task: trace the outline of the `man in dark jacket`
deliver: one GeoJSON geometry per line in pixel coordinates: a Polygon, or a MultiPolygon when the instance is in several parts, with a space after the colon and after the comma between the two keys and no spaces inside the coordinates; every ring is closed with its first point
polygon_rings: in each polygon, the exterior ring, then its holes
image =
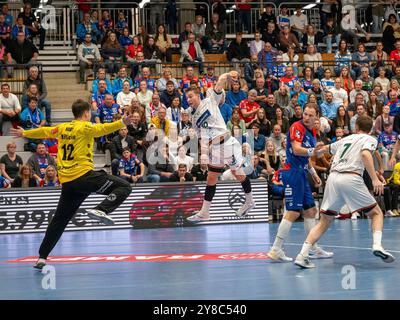
{"type": "Polygon", "coordinates": [[[118,170],[119,162],[122,157],[123,149],[128,146],[130,151],[133,152],[135,147],[134,143],[134,139],[130,136],[128,134],[128,129],[125,127],[119,130],[119,135],[114,137],[111,142],[109,146],[112,161],[111,164],[112,174],[114,175],[118,175],[118,170]]]}
{"type": "Polygon", "coordinates": [[[176,97],[180,97],[180,96],[179,92],[175,89],[174,84],[170,79],[166,84],[166,90],[163,91],[160,95],[160,101],[168,108],[171,106],[172,102],[172,100],[176,97]]]}
{"type": "MultiPolygon", "coordinates": [[[[6,52],[7,56],[7,65],[20,64],[36,64],[39,54],[37,49],[34,44],[25,38],[25,32],[18,32],[16,40],[12,40],[7,48],[6,52]]],[[[13,70],[12,66],[7,68],[9,78],[12,78],[13,70]]]]}
{"type": "Polygon", "coordinates": [[[243,63],[247,63],[250,62],[250,49],[247,43],[247,42],[242,39],[242,32],[237,32],[236,35],[236,39],[231,42],[227,51],[227,56],[228,60],[234,63],[234,67],[240,74],[240,66],[239,62],[243,63]]]}
{"type": "Polygon", "coordinates": [[[182,182],[180,183],[189,182],[193,182],[193,178],[192,174],[187,171],[187,165],[183,163],[182,163],[178,165],[178,170],[176,171],[170,176],[169,181],[172,182],[182,182]]]}
{"type": "MultiPolygon", "coordinates": [[[[170,158],[169,154],[169,150],[167,146],[163,146],[160,153],[158,146],[154,155],[148,161],[149,165],[148,170],[147,181],[155,183],[162,182],[167,182],[174,172],[174,165],[170,158]]],[[[155,144],[156,147],[159,144],[155,144]]]]}

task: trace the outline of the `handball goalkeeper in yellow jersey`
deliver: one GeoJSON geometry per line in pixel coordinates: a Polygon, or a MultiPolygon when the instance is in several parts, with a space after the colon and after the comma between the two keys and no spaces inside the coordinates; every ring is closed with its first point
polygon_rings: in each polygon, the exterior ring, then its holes
{"type": "Polygon", "coordinates": [[[90,123],[91,111],[90,104],[80,99],[73,103],[72,110],[75,120],[52,127],[43,127],[26,131],[21,128],[11,130],[14,137],[23,137],[37,139],[58,138],[58,145],[57,162],[59,178],[62,185],[62,191],[56,211],[53,218],[49,224],[46,233],[39,250],[39,258],[34,267],[40,269],[44,268],[48,256],[57,243],[68,223],[73,217],[84,200],[93,192],[109,196],[93,209],[86,209],[89,217],[98,220],[107,225],[113,225],[113,220],[107,215],[121,205],[131,192],[131,184],[117,177],[109,175],[104,171],[94,171],[93,152],[94,139],[117,131],[132,122],[130,116],[124,116],[121,120],[110,123],[94,124],[90,123]]]}

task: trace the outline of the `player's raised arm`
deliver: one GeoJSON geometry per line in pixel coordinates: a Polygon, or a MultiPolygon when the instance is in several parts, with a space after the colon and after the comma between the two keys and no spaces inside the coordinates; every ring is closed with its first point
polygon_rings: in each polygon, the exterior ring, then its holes
{"type": "Polygon", "coordinates": [[[34,129],[29,130],[25,130],[21,127],[17,127],[17,129],[11,128],[11,135],[17,138],[23,137],[27,138],[36,139],[44,139],[55,138],[57,137],[58,129],[57,127],[42,127],[34,129]]]}
{"type": "Polygon", "coordinates": [[[236,71],[230,71],[229,73],[225,73],[220,76],[219,77],[217,82],[215,86],[214,85],[214,90],[218,93],[222,92],[226,83],[231,84],[234,82],[240,82],[240,78],[238,72],[236,71]]]}
{"type": "Polygon", "coordinates": [[[130,115],[126,115],[120,120],[109,123],[99,123],[92,125],[91,126],[91,133],[95,138],[110,134],[111,133],[117,131],[122,128],[130,124],[132,120],[132,116],[130,115]]]}

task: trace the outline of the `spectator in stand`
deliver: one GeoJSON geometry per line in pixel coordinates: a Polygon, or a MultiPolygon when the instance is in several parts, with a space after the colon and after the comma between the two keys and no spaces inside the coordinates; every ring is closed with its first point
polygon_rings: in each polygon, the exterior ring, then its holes
{"type": "Polygon", "coordinates": [[[140,44],[145,45],[147,42],[149,36],[144,26],[143,25],[139,25],[138,28],[138,33],[136,35],[139,39],[140,40],[140,44]]]}
{"type": "Polygon", "coordinates": [[[118,71],[123,58],[123,49],[118,41],[115,32],[110,32],[109,37],[104,44],[101,51],[101,54],[104,59],[105,65],[109,74],[115,75],[118,71]]]}
{"type": "Polygon", "coordinates": [[[96,121],[95,120],[95,117],[97,114],[98,107],[104,103],[105,97],[108,94],[112,95],[111,91],[108,91],[107,87],[106,82],[105,80],[99,80],[98,83],[98,88],[96,92],[93,92],[91,100],[92,110],[92,122],[96,121]]]}
{"type": "Polygon", "coordinates": [[[360,92],[355,95],[355,101],[350,103],[348,106],[347,111],[348,114],[350,118],[353,116],[356,111],[357,104],[358,105],[363,105],[367,110],[367,104],[365,100],[364,95],[360,92]]]}
{"type": "Polygon", "coordinates": [[[277,106],[275,110],[276,115],[275,116],[271,121],[271,125],[274,129],[276,125],[279,125],[281,129],[281,132],[285,134],[289,131],[290,125],[289,127],[289,122],[288,118],[284,116],[284,114],[283,109],[279,106],[277,106]]]}
{"type": "Polygon", "coordinates": [[[378,139],[378,149],[383,161],[383,167],[384,171],[389,169],[388,163],[390,158],[391,158],[394,145],[396,144],[398,133],[393,131],[393,126],[389,123],[385,123],[384,126],[384,131],[379,134],[378,139]]]}
{"type": "MultiPolygon", "coordinates": [[[[174,164],[169,155],[169,149],[167,145],[163,145],[156,149],[154,153],[151,157],[148,162],[149,162],[147,180],[150,184],[151,183],[167,182],[174,172],[174,164]]],[[[186,167],[185,170],[186,173],[186,167]]]]}
{"type": "Polygon", "coordinates": [[[99,29],[101,33],[103,36],[107,34],[108,32],[109,31],[114,30],[114,23],[110,15],[108,10],[103,10],[101,20],[99,23],[99,29]]]}
{"type": "Polygon", "coordinates": [[[194,70],[192,66],[187,66],[186,69],[186,73],[182,78],[180,82],[180,86],[181,90],[184,90],[189,88],[192,81],[199,83],[199,81],[198,77],[194,75],[194,70]]]}
{"type": "Polygon", "coordinates": [[[356,126],[355,128],[356,121],[358,118],[359,117],[367,114],[364,105],[361,104],[356,106],[356,113],[350,120],[350,129],[351,133],[355,133],[356,131],[356,126]]]}
{"type": "Polygon", "coordinates": [[[293,112],[294,110],[293,114],[289,119],[289,128],[294,123],[302,120],[303,110],[300,104],[295,104],[294,107],[293,112]]]}
{"type": "Polygon", "coordinates": [[[398,23],[398,19],[396,15],[394,14],[390,14],[387,21],[383,24],[383,30],[384,32],[386,28],[390,26],[393,28],[394,32],[394,36],[396,39],[400,39],[400,24],[398,23]]]}
{"type": "Polygon", "coordinates": [[[195,23],[193,23],[191,27],[192,31],[195,35],[196,39],[199,43],[202,49],[204,50],[208,49],[208,45],[206,35],[206,25],[203,21],[203,16],[199,15],[196,15],[195,19],[195,23]]]}
{"type": "Polygon", "coordinates": [[[376,117],[374,125],[373,132],[376,136],[379,136],[383,131],[384,133],[384,124],[388,124],[393,127],[394,131],[395,131],[400,128],[399,127],[398,122],[395,121],[395,119],[398,120],[399,116],[394,117],[389,115],[390,111],[390,105],[386,105],[382,107],[382,114],[376,117]]]}
{"type": "Polygon", "coordinates": [[[281,32],[286,26],[290,28],[291,20],[288,14],[288,9],[287,5],[284,4],[280,6],[280,13],[277,18],[277,22],[278,28],[279,28],[281,32]]]}
{"type": "Polygon", "coordinates": [[[232,110],[239,107],[241,101],[247,99],[247,95],[246,92],[241,89],[241,86],[239,82],[233,82],[229,91],[227,91],[226,98],[226,104],[228,104],[232,109],[232,110]]]}
{"type": "Polygon", "coordinates": [[[82,23],[77,25],[77,31],[76,31],[78,43],[86,42],[86,38],[85,40],[87,34],[90,34],[91,38],[91,42],[95,44],[99,42],[101,36],[100,33],[95,24],[90,21],[90,14],[85,12],[84,17],[82,23]]]}
{"type": "Polygon", "coordinates": [[[257,123],[252,123],[251,127],[249,127],[253,130],[254,148],[254,152],[257,153],[261,152],[265,150],[266,137],[264,135],[260,134],[260,125],[257,123]]]}
{"type": "Polygon", "coordinates": [[[349,67],[346,66],[341,69],[341,70],[339,78],[341,79],[343,90],[344,88],[349,95],[354,88],[354,82],[351,76],[350,77],[349,69],[350,71],[349,67]]]}
{"type": "Polygon", "coordinates": [[[310,104],[310,98],[315,98],[316,100],[315,102],[319,107],[322,102],[323,98],[323,90],[322,90],[320,81],[318,79],[314,79],[312,83],[312,87],[313,88],[309,89],[308,95],[308,101],[310,104]]]}
{"type": "Polygon", "coordinates": [[[346,109],[348,105],[348,93],[342,87],[342,83],[340,78],[336,78],[335,81],[335,86],[328,91],[331,92],[333,96],[333,102],[339,106],[343,105],[346,109]]]}
{"type": "Polygon", "coordinates": [[[14,25],[13,24],[13,15],[9,13],[9,8],[7,3],[3,3],[1,9],[1,13],[4,15],[6,24],[10,26],[14,25]]]}
{"type": "Polygon", "coordinates": [[[239,1],[235,1],[236,11],[236,30],[239,32],[251,33],[252,32],[251,23],[251,0],[241,0],[239,1]]]}
{"type": "Polygon", "coordinates": [[[273,47],[277,49],[279,48],[278,36],[278,32],[276,28],[276,24],[272,22],[269,22],[267,26],[267,28],[266,32],[262,33],[262,39],[265,43],[269,42],[272,46],[273,47]]]}
{"type": "Polygon", "coordinates": [[[226,45],[225,38],[226,35],[225,30],[225,26],[220,22],[219,21],[219,15],[215,13],[212,16],[212,21],[206,25],[206,36],[208,40],[208,47],[211,52],[219,53],[223,53],[226,49],[226,45]]]}
{"type": "Polygon", "coordinates": [[[258,62],[258,57],[256,56],[251,56],[250,59],[250,63],[245,64],[244,69],[244,78],[248,85],[250,89],[254,88],[256,80],[260,77],[264,79],[264,75],[263,70],[259,67],[258,62]]]}
{"type": "Polygon", "coordinates": [[[392,78],[392,80],[390,82],[390,89],[394,90],[397,94],[397,96],[400,96],[400,86],[398,80],[392,78]]]}
{"type": "Polygon", "coordinates": [[[294,87],[294,83],[299,80],[298,79],[295,75],[294,77],[293,67],[289,66],[287,66],[285,72],[285,76],[281,78],[281,82],[283,83],[291,89],[294,87]]]}
{"type": "Polygon", "coordinates": [[[178,81],[174,78],[172,76],[172,70],[168,67],[166,68],[164,68],[162,72],[162,77],[159,78],[156,83],[156,87],[160,94],[167,89],[167,84],[170,80],[172,82],[175,89],[179,89],[180,85],[179,87],[178,81]]]}
{"type": "Polygon", "coordinates": [[[342,128],[343,130],[344,135],[348,135],[350,132],[350,119],[347,112],[346,113],[346,108],[343,106],[339,106],[337,110],[336,116],[333,120],[333,122],[331,125],[331,132],[330,136],[333,136],[335,133],[337,128],[342,128]]]}
{"type": "Polygon", "coordinates": [[[343,68],[346,67],[350,70],[350,74],[353,79],[357,78],[356,77],[355,71],[351,69],[351,64],[352,56],[348,49],[348,46],[346,41],[342,39],[339,43],[337,52],[336,52],[335,56],[335,60],[336,64],[334,68],[334,69],[336,76],[339,76],[343,68]]]}
{"type": "Polygon", "coordinates": [[[98,12],[97,10],[93,10],[91,13],[90,18],[90,22],[94,24],[97,29],[98,31],[99,29],[99,35],[100,35],[99,37],[101,38],[101,35],[99,23],[98,12]]]}
{"type": "Polygon", "coordinates": [[[172,100],[176,97],[180,98],[180,95],[177,89],[176,89],[173,81],[169,80],[166,84],[166,90],[162,91],[160,95],[160,101],[168,108],[171,106],[172,102],[172,100]]]}
{"type": "Polygon", "coordinates": [[[262,78],[257,78],[254,89],[255,90],[257,91],[257,97],[255,101],[263,108],[265,109],[268,94],[268,90],[265,87],[265,80],[262,78]]]}
{"type": "Polygon", "coordinates": [[[356,80],[354,89],[350,92],[349,97],[350,103],[354,102],[357,93],[361,93],[362,94],[364,98],[364,102],[367,103],[369,100],[368,94],[366,91],[362,90],[363,82],[360,80],[356,80]]]}
{"type": "Polygon", "coordinates": [[[323,42],[323,36],[321,32],[317,32],[316,33],[315,28],[313,25],[310,25],[306,26],[306,33],[303,35],[302,40],[303,47],[305,48],[310,45],[312,45],[317,46],[318,44],[323,42]]]}
{"type": "Polygon", "coordinates": [[[122,91],[120,91],[117,95],[116,99],[117,103],[123,111],[128,110],[129,106],[131,105],[132,99],[136,98],[136,94],[134,92],[130,91],[131,86],[132,88],[132,83],[130,78],[126,79],[122,82],[122,91]]]}
{"type": "Polygon", "coordinates": [[[276,61],[273,65],[271,69],[268,69],[267,78],[267,86],[268,88],[271,92],[275,92],[279,87],[280,83],[280,79],[285,76],[286,69],[286,65],[283,62],[283,58],[280,54],[276,56],[276,61]]]}
{"type": "Polygon", "coordinates": [[[9,136],[11,127],[12,127],[12,123],[18,121],[19,117],[18,115],[21,111],[21,106],[18,97],[14,94],[10,92],[10,87],[8,83],[4,83],[1,85],[0,106],[0,130],[3,136],[9,136]]]}
{"type": "Polygon", "coordinates": [[[372,119],[376,119],[377,116],[381,114],[382,114],[383,103],[377,100],[377,95],[374,93],[376,92],[371,92],[369,96],[369,101],[367,105],[367,113],[372,119]]]}
{"type": "Polygon", "coordinates": [[[376,45],[376,50],[375,50],[370,54],[371,62],[370,60],[370,65],[374,72],[370,75],[374,77],[378,77],[378,71],[380,67],[383,67],[387,76],[390,78],[391,75],[389,59],[387,54],[383,49],[383,43],[379,40],[376,45]]]}
{"type": "Polygon", "coordinates": [[[89,4],[90,0],[77,0],[76,2],[78,6],[79,14],[79,20],[83,20],[83,18],[85,14],[89,14],[91,9],[91,5],[89,4]]]}
{"type": "Polygon", "coordinates": [[[254,101],[257,97],[257,91],[253,89],[249,91],[247,99],[241,101],[239,105],[241,119],[243,119],[246,125],[246,128],[248,128],[250,124],[255,118],[255,116],[260,106],[259,104],[254,101]]]}
{"type": "Polygon", "coordinates": [[[177,149],[177,155],[174,157],[175,169],[178,170],[178,165],[182,164],[182,163],[186,165],[187,171],[188,172],[190,172],[193,167],[194,159],[193,157],[187,155],[187,149],[184,145],[180,145],[177,149]]]}
{"type": "Polygon", "coordinates": [[[20,166],[20,168],[19,175],[15,177],[14,181],[12,183],[12,188],[25,188],[38,187],[38,182],[33,176],[32,168],[27,164],[20,166]]]}
{"type": "Polygon", "coordinates": [[[96,74],[100,64],[102,60],[99,49],[98,49],[97,45],[93,44],[91,36],[88,32],[83,43],[78,46],[78,58],[80,69],[80,82],[81,84],[85,82],[85,69],[89,67],[93,67],[93,72],[96,74]]]}
{"type": "Polygon", "coordinates": [[[201,154],[199,160],[199,164],[194,165],[192,169],[191,168],[191,173],[193,177],[193,181],[196,182],[200,182],[205,181],[207,180],[208,172],[209,157],[205,154],[201,154]]]}
{"type": "Polygon", "coordinates": [[[5,16],[1,13],[0,14],[0,39],[2,44],[6,46],[11,38],[11,26],[7,24],[5,20],[5,16]]]}
{"type": "Polygon", "coordinates": [[[39,185],[41,187],[58,187],[61,185],[58,179],[57,175],[57,171],[55,167],[56,166],[50,165],[49,164],[45,170],[45,174],[44,177],[40,180],[39,185]]]}
{"type": "Polygon", "coordinates": [[[359,39],[358,33],[362,33],[365,37],[367,42],[369,41],[370,37],[370,35],[364,30],[361,27],[356,21],[351,21],[351,15],[350,10],[351,9],[345,8],[350,6],[348,6],[344,6],[346,7],[342,7],[346,10],[343,12],[342,10],[342,17],[341,24],[340,22],[342,32],[341,35],[341,39],[343,39],[349,43],[352,43],[356,49],[358,47],[359,39]]]}
{"type": "Polygon", "coordinates": [[[97,115],[95,119],[96,123],[111,123],[113,120],[113,116],[116,114],[122,114],[122,110],[118,104],[114,103],[114,99],[112,94],[106,94],[105,96],[104,103],[100,105],[99,106],[97,110],[97,115]]]}
{"type": "Polygon", "coordinates": [[[112,85],[112,92],[114,96],[115,99],[119,93],[122,92],[124,83],[126,80],[130,85],[130,87],[133,87],[133,82],[132,80],[127,74],[126,68],[124,66],[120,68],[118,72],[118,76],[113,80],[112,85]]]}
{"type": "Polygon", "coordinates": [[[97,78],[93,81],[92,88],[92,93],[97,93],[98,89],[98,83],[102,80],[104,80],[106,84],[106,88],[109,93],[113,92],[112,91],[112,86],[111,82],[106,76],[106,72],[104,68],[99,68],[97,72],[97,78]]]}
{"type": "Polygon", "coordinates": [[[146,65],[155,65],[156,72],[157,74],[161,74],[162,70],[162,57],[161,52],[157,46],[155,45],[155,41],[153,37],[149,36],[143,48],[144,59],[146,65]]]}
{"type": "Polygon", "coordinates": [[[189,36],[189,35],[193,33],[192,30],[192,24],[190,22],[186,22],[184,26],[184,31],[180,33],[178,39],[179,46],[182,50],[182,44],[183,42],[188,40],[189,36]]]}
{"type": "Polygon", "coordinates": [[[183,138],[184,142],[185,143],[186,143],[186,139],[190,140],[189,133],[189,128],[190,130],[193,126],[189,116],[189,110],[182,109],[181,112],[181,119],[178,124],[177,127],[179,135],[180,136],[183,138]]]}
{"type": "Polygon", "coordinates": [[[140,84],[141,81],[145,81],[149,90],[154,91],[155,89],[156,80],[152,78],[151,77],[151,72],[149,67],[145,66],[143,66],[141,73],[139,76],[137,76],[134,82],[134,87],[136,92],[139,88],[140,84]]]}
{"type": "Polygon", "coordinates": [[[0,159],[0,175],[2,176],[6,179],[11,183],[12,183],[18,174],[20,168],[23,164],[23,162],[22,158],[18,155],[17,156],[16,150],[17,146],[16,146],[15,142],[12,142],[7,144],[6,149],[7,149],[7,153],[3,155],[0,159]]]}
{"type": "Polygon", "coordinates": [[[273,95],[277,105],[281,106],[281,107],[286,109],[288,107],[290,100],[290,90],[285,84],[281,83],[280,84],[279,89],[274,92],[273,95]]]}
{"type": "Polygon", "coordinates": [[[170,106],[167,110],[166,114],[166,118],[176,125],[178,125],[181,121],[181,113],[183,110],[183,108],[181,106],[181,101],[180,97],[174,97],[170,106]]]}
{"type": "Polygon", "coordinates": [[[389,116],[395,116],[400,113],[400,102],[398,98],[397,92],[395,90],[391,89],[388,94],[389,98],[389,102],[387,104],[390,108],[389,116]]]}
{"type": "Polygon", "coordinates": [[[328,68],[326,68],[324,72],[324,78],[321,79],[321,86],[323,90],[325,93],[331,90],[335,85],[334,80],[332,77],[332,73],[330,69],[328,68]]]}
{"type": "MultiPolygon", "coordinates": [[[[387,94],[388,92],[384,93],[382,90],[382,85],[379,83],[375,83],[374,85],[373,92],[375,93],[377,100],[378,101],[383,105],[387,103],[388,97],[387,99],[387,94]]],[[[387,90],[389,91],[389,89],[387,90]]]]}
{"type": "Polygon", "coordinates": [[[282,133],[281,128],[279,124],[275,124],[273,127],[273,130],[270,136],[269,141],[270,139],[273,143],[275,147],[277,152],[280,153],[282,149],[282,143],[286,138],[285,134],[282,133]]]}
{"type": "Polygon", "coordinates": [[[395,45],[396,39],[394,36],[394,30],[392,26],[387,26],[382,35],[383,49],[386,53],[391,54],[389,53],[395,49],[395,45]]]}
{"type": "Polygon", "coordinates": [[[186,164],[184,163],[180,163],[178,166],[178,167],[177,171],[174,171],[172,175],[169,177],[169,181],[172,182],[178,182],[182,183],[187,182],[191,182],[193,181],[193,177],[191,173],[189,171],[188,173],[188,168],[186,164]]]}
{"type": "Polygon", "coordinates": [[[170,36],[166,34],[165,26],[161,24],[157,28],[157,32],[155,38],[155,44],[159,49],[161,53],[162,60],[165,60],[164,59],[168,62],[172,62],[172,48],[171,50],[172,45],[172,41],[170,36]]]}
{"type": "Polygon", "coordinates": [[[291,16],[290,17],[290,25],[291,29],[297,37],[298,40],[302,39],[304,34],[306,33],[306,28],[308,24],[308,19],[306,15],[302,13],[302,9],[303,5],[297,5],[295,13],[291,16]]]}
{"type": "Polygon", "coordinates": [[[339,105],[334,102],[332,92],[329,91],[325,93],[325,101],[321,104],[320,108],[321,112],[320,112],[322,117],[326,118],[330,126],[331,124],[332,126],[333,121],[337,114],[337,110],[339,106],[339,105]]]}
{"type": "Polygon", "coordinates": [[[55,169],[56,165],[55,159],[51,156],[49,154],[46,149],[46,147],[43,143],[39,143],[37,146],[36,153],[31,156],[28,160],[27,163],[32,169],[33,177],[36,181],[40,181],[45,178],[46,168],[50,165],[52,165],[55,169]]]}
{"type": "Polygon", "coordinates": [[[124,49],[126,53],[128,46],[133,44],[133,40],[129,33],[129,29],[128,28],[124,28],[122,31],[122,32],[118,39],[121,45],[124,49]]]}
{"type": "Polygon", "coordinates": [[[162,107],[166,108],[166,107],[160,100],[160,95],[156,92],[154,92],[152,96],[152,99],[145,111],[146,111],[146,119],[149,119],[148,123],[149,121],[150,123],[151,118],[157,115],[158,113],[159,108],[162,107]]]}
{"type": "Polygon", "coordinates": [[[187,40],[183,41],[181,44],[181,55],[180,62],[184,65],[198,65],[199,70],[199,74],[203,74],[203,63],[205,59],[201,48],[199,43],[197,42],[194,34],[190,33],[187,38],[187,40]]]}
{"type": "Polygon", "coordinates": [[[275,146],[269,138],[266,143],[266,147],[264,151],[260,154],[260,159],[264,168],[267,172],[268,175],[272,175],[277,171],[278,171],[281,165],[281,160],[279,155],[276,150],[275,146]]]}
{"type": "Polygon", "coordinates": [[[234,67],[239,73],[240,75],[240,63],[246,63],[250,62],[250,50],[248,45],[246,41],[242,39],[243,37],[241,32],[237,32],[236,35],[236,39],[230,43],[230,44],[227,51],[227,60],[233,62],[234,67]]]}
{"type": "Polygon", "coordinates": [[[292,90],[291,91],[291,97],[292,95],[297,93],[298,96],[296,102],[299,103],[303,109],[306,103],[307,103],[308,95],[302,89],[302,87],[300,81],[296,81],[292,90]]]}
{"type": "Polygon", "coordinates": [[[244,121],[244,120],[241,119],[240,112],[241,114],[239,107],[235,107],[232,111],[231,119],[228,121],[227,125],[227,129],[231,131],[233,131],[233,130],[235,126],[238,127],[241,131],[244,136],[246,133],[246,125],[244,121]]]}
{"type": "Polygon", "coordinates": [[[328,17],[326,24],[323,24],[323,39],[327,46],[327,53],[332,53],[332,44],[335,43],[339,46],[340,38],[340,34],[338,31],[333,17],[328,17]]]}
{"type": "Polygon", "coordinates": [[[274,48],[272,47],[271,43],[267,42],[265,42],[265,44],[264,49],[259,52],[258,56],[258,60],[259,66],[263,69],[264,73],[264,75],[268,75],[270,70],[272,69],[275,64],[276,59],[278,55],[278,51],[274,48]]]}
{"type": "Polygon", "coordinates": [[[151,119],[151,124],[153,124],[156,128],[157,129],[161,130],[164,135],[164,136],[168,137],[169,135],[169,131],[171,124],[170,120],[166,119],[166,108],[162,107],[160,107],[156,116],[151,119]]]}
{"type": "Polygon", "coordinates": [[[262,108],[260,108],[257,113],[256,116],[256,118],[251,122],[249,127],[252,128],[254,124],[257,124],[258,125],[260,130],[259,132],[265,137],[269,137],[269,136],[271,133],[271,122],[267,119],[265,110],[262,108]]]}
{"type": "Polygon", "coordinates": [[[40,40],[39,49],[42,50],[44,49],[44,45],[45,41],[46,33],[45,29],[39,24],[35,15],[32,11],[32,5],[28,2],[23,5],[25,6],[24,7],[23,12],[22,12],[17,16],[23,18],[24,24],[29,30],[29,33],[30,37],[34,37],[38,35],[39,35],[40,40]]]}
{"type": "Polygon", "coordinates": [[[298,40],[294,34],[290,32],[290,28],[288,26],[284,26],[282,30],[280,32],[278,36],[278,40],[280,48],[283,52],[287,52],[289,46],[292,46],[298,48],[296,49],[301,49],[301,45],[298,40]]]}
{"type": "Polygon", "coordinates": [[[272,22],[275,26],[276,22],[276,17],[274,12],[273,5],[267,3],[257,23],[257,30],[262,34],[267,33],[268,23],[272,22]]]}
{"type": "Polygon", "coordinates": [[[125,15],[123,11],[120,11],[118,14],[118,20],[115,25],[115,30],[118,37],[119,39],[122,34],[123,34],[124,30],[124,29],[128,29],[128,23],[125,17],[125,15]]]}
{"type": "Polygon", "coordinates": [[[374,78],[370,77],[369,74],[369,68],[366,66],[365,66],[361,68],[361,76],[357,79],[362,81],[362,90],[367,91],[365,92],[369,93],[372,91],[374,82],[375,81],[374,78]]]}
{"type": "Polygon", "coordinates": [[[28,39],[29,37],[29,29],[24,25],[22,16],[17,19],[17,23],[12,27],[11,32],[11,39],[17,39],[18,32],[22,32],[25,34],[25,38],[28,39]]]}
{"type": "Polygon", "coordinates": [[[123,149],[122,156],[119,162],[119,176],[123,179],[131,183],[144,183],[143,178],[145,170],[144,164],[137,158],[135,154],[132,153],[130,147],[124,147],[123,149]]]}
{"type": "Polygon", "coordinates": [[[358,46],[358,51],[354,52],[352,56],[352,63],[353,69],[355,72],[357,78],[360,77],[361,73],[361,68],[365,66],[369,67],[369,74],[373,76],[373,70],[370,66],[371,57],[370,56],[366,51],[365,46],[363,43],[359,43],[358,46]]]}
{"type": "MultiPolygon", "coordinates": [[[[144,106],[146,110],[147,109],[150,107],[151,100],[152,102],[153,91],[148,89],[147,82],[146,80],[142,80],[140,81],[139,92],[137,92],[137,99],[139,100],[140,104],[144,106]]],[[[146,115],[146,119],[149,121],[150,120],[148,117],[148,112],[146,115]]]]}
{"type": "Polygon", "coordinates": [[[207,73],[205,74],[201,80],[201,86],[206,90],[210,88],[213,88],[217,82],[218,78],[218,77],[214,75],[214,67],[210,66],[207,69],[207,73]]]}
{"type": "Polygon", "coordinates": [[[250,56],[252,57],[256,56],[258,60],[258,55],[263,49],[265,45],[265,43],[262,39],[261,41],[261,36],[260,32],[256,31],[254,34],[254,41],[253,39],[250,43],[250,56]]]}
{"type": "Polygon", "coordinates": [[[7,68],[8,72],[8,77],[11,78],[13,77],[13,68],[11,67],[14,64],[37,64],[37,60],[39,55],[37,48],[30,41],[25,39],[25,34],[22,32],[18,32],[17,39],[10,42],[10,45],[8,46],[6,51],[7,55],[7,65],[11,65],[7,68]]]}
{"type": "Polygon", "coordinates": [[[378,77],[375,78],[373,86],[377,85],[375,84],[380,84],[381,86],[381,91],[385,94],[387,94],[388,91],[390,86],[390,80],[384,75],[386,75],[386,71],[384,67],[379,67],[378,70],[378,77]]]}
{"type": "Polygon", "coordinates": [[[392,63],[392,70],[394,74],[397,66],[400,66],[400,39],[398,39],[397,41],[396,39],[395,47],[396,49],[390,52],[390,59],[392,63]]]}
{"type": "Polygon", "coordinates": [[[323,62],[322,55],[318,52],[317,52],[315,44],[311,44],[307,46],[307,50],[306,54],[304,54],[303,58],[303,62],[305,66],[308,66],[312,68],[314,72],[314,76],[318,78],[318,79],[322,79],[324,71],[323,66],[323,62]]]}
{"type": "Polygon", "coordinates": [[[302,91],[306,93],[308,93],[308,90],[312,88],[312,82],[314,79],[314,75],[313,68],[308,65],[306,65],[303,70],[303,76],[300,81],[301,83],[302,91]]]}
{"type": "Polygon", "coordinates": [[[293,46],[289,46],[287,52],[282,55],[282,58],[283,64],[285,67],[290,66],[292,67],[295,75],[297,76],[298,74],[298,70],[297,63],[299,59],[299,56],[296,54],[293,46]]]}

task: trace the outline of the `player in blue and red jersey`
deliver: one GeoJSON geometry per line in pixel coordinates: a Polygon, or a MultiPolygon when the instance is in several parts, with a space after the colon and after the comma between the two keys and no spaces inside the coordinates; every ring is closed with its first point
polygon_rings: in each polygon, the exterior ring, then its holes
{"type": "MultiPolygon", "coordinates": [[[[315,121],[318,117],[317,107],[313,104],[307,104],[304,109],[302,120],[296,122],[291,126],[287,136],[286,159],[286,165],[282,171],[282,179],[285,189],[285,196],[286,212],[279,226],[277,234],[273,245],[268,255],[272,260],[288,262],[294,259],[287,257],[282,249],[283,242],[288,235],[292,225],[300,216],[301,211],[303,211],[305,229],[307,234],[315,224],[315,216],[317,212],[310,184],[308,180],[308,173],[310,173],[317,188],[321,185],[321,181],[315,170],[311,165],[309,160],[310,156],[319,155],[318,151],[323,145],[316,142],[316,136],[315,121]]],[[[329,258],[333,256],[333,253],[327,252],[315,245],[312,253],[309,257],[320,258],[329,258]]]]}

